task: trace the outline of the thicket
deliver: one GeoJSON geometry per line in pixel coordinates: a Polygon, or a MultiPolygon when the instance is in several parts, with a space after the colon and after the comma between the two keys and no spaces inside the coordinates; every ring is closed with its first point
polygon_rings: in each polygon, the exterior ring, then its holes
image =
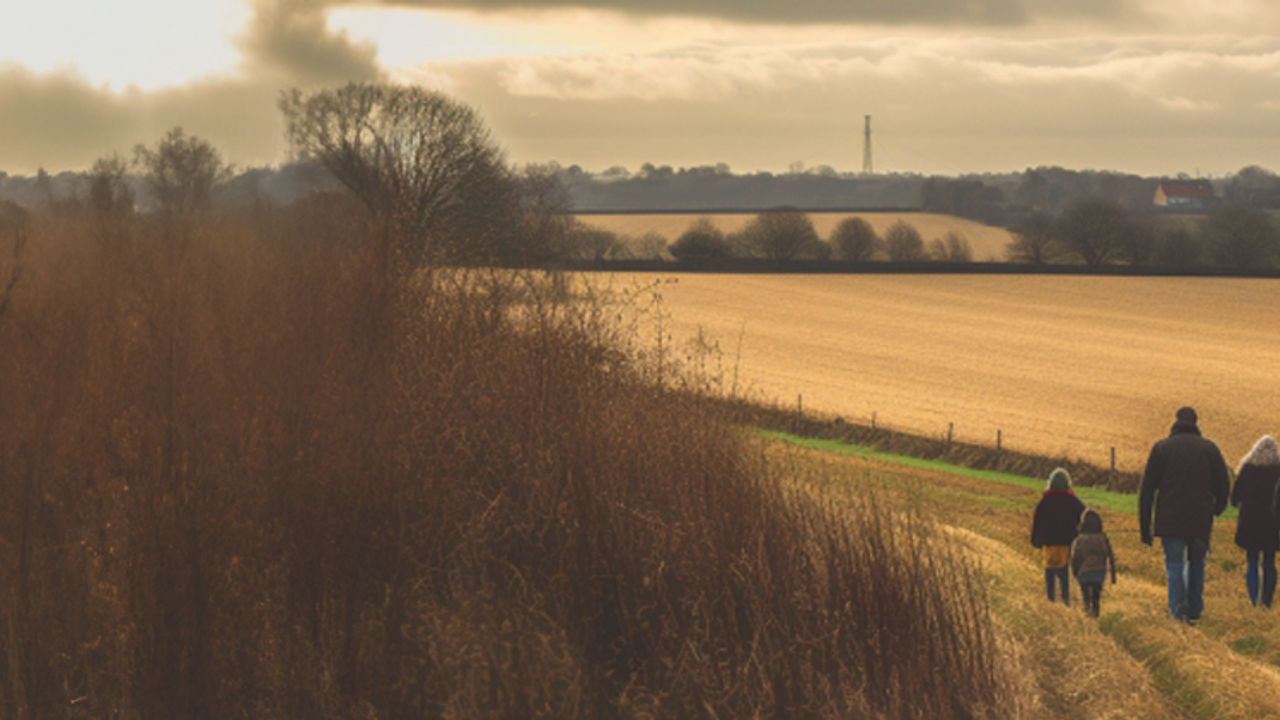
{"type": "Polygon", "coordinates": [[[606,301],[570,297],[556,277],[494,270],[408,269],[388,262],[385,227],[343,196],[316,196],[279,209],[262,205],[233,216],[32,215],[0,225],[0,281],[8,287],[0,313],[0,716],[11,718],[774,717],[975,717],[1005,715],[1014,703],[980,580],[916,519],[865,503],[846,511],[818,505],[727,423],[689,375],[675,372],[659,338],[655,349],[606,301]]]}

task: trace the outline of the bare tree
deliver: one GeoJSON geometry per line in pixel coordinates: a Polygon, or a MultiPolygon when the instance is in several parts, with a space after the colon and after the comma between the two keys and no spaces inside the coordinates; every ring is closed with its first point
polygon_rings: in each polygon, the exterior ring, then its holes
{"type": "Polygon", "coordinates": [[[1238,267],[1271,267],[1280,251],[1280,236],[1275,223],[1265,211],[1243,206],[1226,206],[1213,211],[1204,223],[1204,233],[1214,260],[1220,264],[1238,267]]]}
{"type": "Polygon", "coordinates": [[[111,252],[118,251],[123,241],[127,222],[134,212],[135,195],[128,182],[128,163],[117,154],[113,153],[96,161],[91,169],[88,198],[92,213],[95,233],[103,250],[111,252]]]}
{"type": "Polygon", "coordinates": [[[1054,222],[1053,216],[1045,212],[1036,211],[1022,218],[1011,228],[1012,240],[1006,247],[1005,253],[1008,260],[1015,263],[1025,263],[1037,265],[1046,264],[1052,255],[1055,241],[1053,234],[1054,222]]]}
{"type": "Polygon", "coordinates": [[[937,261],[946,262],[969,263],[973,261],[971,245],[963,235],[955,231],[950,231],[942,238],[936,238],[932,241],[930,255],[937,261]]]}
{"type": "Polygon", "coordinates": [[[804,257],[824,259],[830,256],[830,247],[820,239],[808,215],[790,207],[771,210],[758,214],[744,229],[744,235],[749,245],[757,255],[773,261],[786,261],[804,257]]]}
{"type": "Polygon", "coordinates": [[[731,255],[729,244],[723,233],[710,218],[703,216],[694,221],[669,247],[670,254],[678,260],[688,262],[703,262],[727,257],[731,255]]]}
{"type": "Polygon", "coordinates": [[[875,231],[867,221],[860,217],[849,217],[840,221],[833,230],[829,240],[838,259],[863,262],[871,260],[882,243],[875,231]]]}
{"type": "Polygon", "coordinates": [[[512,219],[519,215],[520,193],[499,147],[475,110],[442,94],[418,87],[353,83],[339,89],[306,92],[296,89],[282,93],[278,101],[286,123],[286,135],[297,157],[318,160],[386,225],[401,255],[415,261],[461,261],[485,259],[499,253],[512,219]]]}
{"type": "Polygon", "coordinates": [[[1086,198],[1072,203],[1064,211],[1056,224],[1055,235],[1064,246],[1076,254],[1089,266],[1099,266],[1111,260],[1116,254],[1131,223],[1125,210],[1116,202],[1100,198],[1086,198]]]}
{"type": "Polygon", "coordinates": [[[3,285],[0,289],[0,320],[1,322],[11,306],[13,292],[23,273],[24,267],[24,256],[27,240],[27,229],[29,214],[23,207],[11,201],[0,201],[0,239],[12,238],[12,261],[3,285]]]}
{"type": "Polygon", "coordinates": [[[917,229],[903,221],[899,220],[886,231],[884,239],[886,248],[890,261],[901,262],[909,262],[927,260],[927,254],[923,240],[917,229]]]}
{"type": "MultiPolygon", "coordinates": [[[[169,230],[183,233],[189,231],[194,219],[209,212],[214,187],[230,178],[231,171],[217,150],[207,140],[185,134],[181,127],[176,127],[168,132],[153,149],[139,144],[135,150],[137,162],[147,174],[147,184],[159,206],[159,211],[169,230]]],[[[108,173],[115,172],[115,168],[103,166],[102,170],[108,173]]],[[[115,181],[105,179],[108,185],[115,181]]]]}
{"type": "Polygon", "coordinates": [[[1176,227],[1166,231],[1157,246],[1154,258],[1155,262],[1164,266],[1176,268],[1189,268],[1198,265],[1202,262],[1205,253],[1202,241],[1188,229],[1184,227],[1176,227]]]}
{"type": "Polygon", "coordinates": [[[1124,261],[1133,266],[1140,266],[1149,264],[1155,256],[1160,240],[1159,236],[1149,224],[1129,221],[1119,239],[1117,250],[1119,255],[1124,261]]]}
{"type": "Polygon", "coordinates": [[[561,179],[559,166],[552,164],[542,165],[528,164],[516,178],[520,209],[518,231],[522,246],[518,254],[508,252],[506,259],[537,262],[570,255],[576,250],[570,241],[578,224],[571,213],[572,202],[567,188],[561,179]]]}

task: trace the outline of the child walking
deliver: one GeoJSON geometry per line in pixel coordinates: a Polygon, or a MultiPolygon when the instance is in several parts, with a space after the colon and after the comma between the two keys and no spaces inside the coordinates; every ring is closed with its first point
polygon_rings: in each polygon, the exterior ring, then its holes
{"type": "Polygon", "coordinates": [[[1069,473],[1059,466],[1049,474],[1046,490],[1035,509],[1031,534],[1031,545],[1042,550],[1047,595],[1050,602],[1055,601],[1055,584],[1060,585],[1063,604],[1070,605],[1068,564],[1071,546],[1077,535],[1077,525],[1085,508],[1082,502],[1073,493],[1069,473]]]}
{"type": "Polygon", "coordinates": [[[1101,517],[1094,509],[1086,509],[1081,516],[1079,534],[1073,544],[1071,551],[1071,568],[1080,586],[1086,612],[1093,617],[1098,617],[1100,612],[1100,599],[1109,566],[1112,585],[1116,582],[1115,558],[1109,539],[1103,530],[1101,517]]]}

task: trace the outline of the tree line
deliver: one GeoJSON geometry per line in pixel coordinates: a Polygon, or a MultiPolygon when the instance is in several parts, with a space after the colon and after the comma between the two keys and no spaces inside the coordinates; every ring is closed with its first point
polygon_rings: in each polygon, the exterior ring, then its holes
{"type": "Polygon", "coordinates": [[[853,216],[842,219],[826,239],[820,238],[808,214],[793,208],[780,208],[757,214],[742,230],[725,233],[707,216],[698,218],[667,249],[674,259],[688,263],[704,263],[728,259],[754,258],[772,261],[821,260],[860,262],[883,260],[898,262],[938,261],[949,262],[972,262],[972,252],[969,242],[961,233],[953,232],[927,243],[915,227],[901,220],[891,225],[881,237],[864,218],[853,216]]]}
{"type": "Polygon", "coordinates": [[[1245,205],[1222,205],[1201,216],[1134,216],[1113,199],[1085,198],[1069,204],[1061,213],[1034,212],[1016,221],[1010,229],[1014,239],[1006,249],[1006,260],[1037,265],[1071,263],[1092,266],[1116,264],[1184,269],[1208,266],[1257,269],[1275,268],[1280,260],[1280,229],[1271,215],[1263,210],[1245,205]]]}
{"type": "Polygon", "coordinates": [[[965,237],[955,233],[927,241],[908,223],[898,223],[880,238],[865,221],[850,218],[824,240],[799,208],[864,204],[918,208],[1008,228],[1014,237],[1004,259],[1014,263],[1267,268],[1280,261],[1280,241],[1267,211],[1280,206],[1280,176],[1254,165],[1216,183],[1221,202],[1202,218],[1155,215],[1151,201],[1160,180],[1127,174],[1041,167],[1018,173],[939,177],[841,174],[827,167],[735,176],[726,165],[674,169],[647,164],[634,173],[618,166],[597,174],[553,164],[516,166],[509,161],[476,111],[446,96],[419,88],[376,84],[353,84],[341,89],[284,92],[279,100],[293,156],[282,168],[235,170],[208,141],[174,129],[151,147],[138,145],[130,158],[113,153],[98,160],[89,172],[19,178],[0,173],[0,201],[5,202],[4,226],[18,228],[26,211],[46,209],[63,216],[91,215],[103,234],[117,233],[136,214],[151,216],[179,235],[198,218],[220,210],[261,210],[301,203],[329,203],[369,215],[382,227],[387,252],[422,263],[536,265],[559,262],[671,258],[692,263],[732,258],[970,262],[973,254],[965,237]],[[739,232],[725,233],[704,217],[673,241],[658,234],[626,238],[575,220],[571,211],[613,203],[616,209],[649,208],[676,197],[725,209],[745,203],[774,205],[739,232]]]}

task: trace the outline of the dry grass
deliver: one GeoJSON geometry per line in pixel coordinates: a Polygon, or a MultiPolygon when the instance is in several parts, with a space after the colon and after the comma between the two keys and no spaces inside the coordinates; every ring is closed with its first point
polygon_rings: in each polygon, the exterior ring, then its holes
{"type": "Polygon", "coordinates": [[[1106,468],[1113,446],[1121,469],[1141,470],[1151,443],[1168,432],[1175,408],[1188,403],[1199,410],[1203,432],[1220,444],[1231,465],[1263,434],[1280,432],[1280,394],[1268,391],[1280,362],[1280,335],[1267,329],[1280,325],[1280,281],[1251,279],[988,276],[809,276],[683,274],[666,276],[661,293],[673,346],[684,354],[712,343],[736,388],[794,408],[799,395],[805,409],[868,424],[874,413],[880,425],[942,438],[954,422],[956,439],[993,446],[1001,430],[1005,447],[1044,456],[1078,458],[1106,468]]]}
{"type": "Polygon", "coordinates": [[[643,359],[607,304],[558,302],[555,283],[532,275],[426,272],[408,282],[386,264],[384,234],[344,208],[323,201],[201,224],[176,237],[142,220],[105,234],[70,219],[44,218],[32,225],[24,275],[0,324],[0,659],[0,718],[302,718],[991,717],[1012,706],[1003,656],[978,577],[930,537],[920,516],[899,517],[868,504],[831,508],[788,488],[760,451],[728,426],[654,353],[643,359]]]}
{"type": "Polygon", "coordinates": [[[1194,629],[1168,619],[1161,552],[1138,543],[1134,516],[1103,511],[1104,523],[1117,552],[1119,583],[1104,587],[1101,619],[1092,621],[1079,608],[1078,587],[1073,587],[1074,607],[1047,603],[1038,555],[1029,544],[1030,517],[1040,493],[1013,486],[987,483],[942,472],[918,470],[874,460],[841,458],[802,450],[774,448],[797,464],[808,464],[814,492],[835,502],[873,490],[891,506],[942,518],[948,525],[943,534],[979,564],[988,580],[992,606],[1014,646],[1009,652],[1029,678],[1015,672],[1010,681],[1023,683],[1032,715],[1050,718],[1237,718],[1280,717],[1280,616],[1253,608],[1245,599],[1243,553],[1231,544],[1235,523],[1219,521],[1207,576],[1205,619],[1194,629]]]}
{"type": "MultiPolygon", "coordinates": [[[[944,238],[953,231],[968,240],[975,261],[1004,260],[1005,248],[1013,239],[1007,230],[952,216],[929,213],[902,213],[886,212],[864,213],[814,212],[809,214],[819,236],[827,240],[837,224],[847,217],[862,217],[881,236],[899,220],[916,228],[927,243],[936,238],[944,238]]],[[[680,214],[583,214],[577,218],[585,224],[627,236],[639,237],[651,232],[666,237],[669,242],[674,241],[700,216],[695,213],[680,214]]],[[[744,213],[726,213],[706,216],[720,229],[726,233],[739,231],[754,218],[756,214],[744,213]]]]}

